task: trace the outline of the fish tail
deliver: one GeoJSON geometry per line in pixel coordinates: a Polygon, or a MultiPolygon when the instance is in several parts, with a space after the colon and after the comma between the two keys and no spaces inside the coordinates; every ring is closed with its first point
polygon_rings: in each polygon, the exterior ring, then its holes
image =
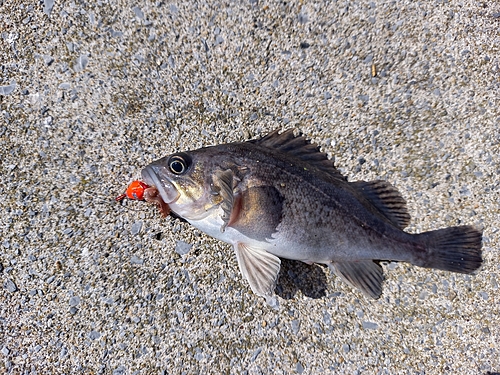
{"type": "Polygon", "coordinates": [[[422,267],[431,268],[460,273],[470,274],[479,269],[482,263],[482,252],[481,248],[482,238],[482,231],[479,230],[472,226],[456,226],[422,233],[417,235],[423,242],[427,250],[419,256],[415,264],[422,267]]]}

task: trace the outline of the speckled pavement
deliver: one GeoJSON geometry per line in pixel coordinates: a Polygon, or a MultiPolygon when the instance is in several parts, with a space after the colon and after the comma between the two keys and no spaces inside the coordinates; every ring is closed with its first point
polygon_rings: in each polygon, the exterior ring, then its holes
{"type": "Polygon", "coordinates": [[[177,2],[79,1],[22,1],[0,0],[0,210],[0,374],[488,374],[500,372],[499,257],[500,87],[500,2],[494,1],[448,0],[338,1],[313,3],[306,1],[177,2]],[[406,264],[386,263],[383,298],[369,300],[319,266],[284,261],[277,289],[280,308],[276,311],[252,293],[240,274],[232,249],[174,218],[162,219],[156,208],[143,202],[114,202],[148,162],[172,152],[259,136],[275,129],[297,128],[327,152],[350,180],[386,179],[399,188],[407,201],[412,218],[408,231],[417,232],[466,223],[484,228],[484,266],[476,276],[421,269],[406,264]]]}

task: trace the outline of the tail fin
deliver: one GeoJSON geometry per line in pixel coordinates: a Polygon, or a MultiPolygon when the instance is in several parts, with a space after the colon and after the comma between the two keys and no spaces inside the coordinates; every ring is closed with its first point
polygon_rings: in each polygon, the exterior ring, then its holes
{"type": "Polygon", "coordinates": [[[426,232],[418,235],[426,245],[427,251],[424,259],[420,259],[419,266],[427,268],[432,268],[454,272],[469,274],[479,269],[482,263],[482,253],[481,248],[482,236],[482,232],[471,226],[458,226],[426,232]]]}

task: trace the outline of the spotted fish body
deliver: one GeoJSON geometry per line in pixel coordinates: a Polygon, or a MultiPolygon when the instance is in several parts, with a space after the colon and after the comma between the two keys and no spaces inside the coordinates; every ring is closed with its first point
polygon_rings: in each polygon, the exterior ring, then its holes
{"type": "Polygon", "coordinates": [[[377,298],[382,294],[383,271],[378,261],[383,260],[407,262],[418,266],[464,273],[473,273],[482,264],[481,249],[482,233],[471,226],[452,227],[420,234],[411,234],[403,231],[410,219],[404,200],[396,189],[386,181],[348,182],[328,158],[302,136],[294,136],[293,131],[289,130],[280,134],[276,131],[260,139],[239,143],[224,144],[171,155],[153,162],[141,171],[144,181],[155,188],[172,211],[202,231],[233,246],[241,272],[255,293],[269,300],[273,295],[280,267],[280,258],[325,264],[346,282],[360,289],[368,296],[377,298]]]}

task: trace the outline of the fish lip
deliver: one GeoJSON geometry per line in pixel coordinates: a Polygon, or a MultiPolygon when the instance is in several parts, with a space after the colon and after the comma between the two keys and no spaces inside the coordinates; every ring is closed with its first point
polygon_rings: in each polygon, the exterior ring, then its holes
{"type": "Polygon", "coordinates": [[[155,187],[158,191],[163,201],[168,204],[174,203],[178,199],[180,195],[175,186],[171,182],[169,178],[165,176],[162,172],[162,167],[153,165],[147,165],[141,172],[142,178],[146,184],[155,187]]]}

